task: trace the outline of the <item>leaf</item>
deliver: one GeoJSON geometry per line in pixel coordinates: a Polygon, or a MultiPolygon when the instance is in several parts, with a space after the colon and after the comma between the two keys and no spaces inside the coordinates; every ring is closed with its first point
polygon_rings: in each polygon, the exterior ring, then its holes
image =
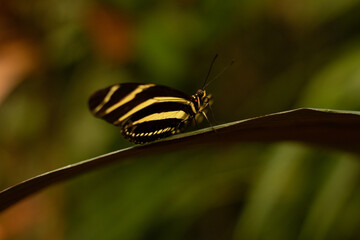
{"type": "Polygon", "coordinates": [[[188,133],[177,135],[167,139],[144,145],[136,146],[120,150],[51,171],[27,180],[0,192],[0,211],[4,210],[19,201],[30,195],[56,183],[61,182],[98,168],[120,161],[124,161],[130,158],[145,156],[153,154],[179,150],[197,145],[210,145],[219,146],[233,144],[240,142],[265,142],[288,141],[296,141],[348,151],[360,154],[360,112],[343,111],[303,108],[248,119],[246,120],[219,125],[213,128],[208,128],[188,133]]]}

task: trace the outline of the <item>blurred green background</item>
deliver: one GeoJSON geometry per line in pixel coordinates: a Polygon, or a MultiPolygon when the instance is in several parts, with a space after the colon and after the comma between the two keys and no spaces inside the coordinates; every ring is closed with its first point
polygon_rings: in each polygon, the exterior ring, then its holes
{"type": "MultiPolygon", "coordinates": [[[[360,0],[307,0],[303,1],[283,0],[220,0],[143,1],[139,0],[73,1],[38,0],[34,1],[0,1],[0,190],[41,173],[105,153],[133,145],[121,137],[117,128],[92,116],[87,108],[88,97],[96,90],[115,83],[128,82],[141,82],[163,84],[192,94],[201,87],[212,58],[217,52],[220,56],[213,70],[215,75],[234,58],[237,62],[207,89],[214,97],[213,108],[218,124],[299,107],[329,108],[360,111],[360,0]]],[[[251,143],[210,149],[206,147],[136,159],[128,164],[117,164],[52,187],[25,200],[0,215],[0,240],[9,239],[175,239],[360,239],[360,172],[359,157],[346,153],[306,146],[296,143],[255,144],[251,143]]]]}

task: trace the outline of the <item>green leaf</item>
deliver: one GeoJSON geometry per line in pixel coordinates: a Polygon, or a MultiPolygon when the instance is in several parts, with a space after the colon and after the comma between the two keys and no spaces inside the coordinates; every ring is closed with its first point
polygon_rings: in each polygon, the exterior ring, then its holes
{"type": "Polygon", "coordinates": [[[58,183],[110,164],[127,160],[131,158],[180,150],[191,147],[203,145],[221,146],[243,142],[266,142],[289,141],[297,141],[305,143],[333,148],[339,150],[344,150],[356,153],[360,153],[360,112],[341,111],[303,108],[248,119],[236,122],[229,123],[188,133],[177,135],[167,139],[144,145],[136,146],[120,150],[74,164],[69,165],[34,177],[0,192],[0,211],[4,210],[10,206],[30,195],[56,183],[58,183]]]}

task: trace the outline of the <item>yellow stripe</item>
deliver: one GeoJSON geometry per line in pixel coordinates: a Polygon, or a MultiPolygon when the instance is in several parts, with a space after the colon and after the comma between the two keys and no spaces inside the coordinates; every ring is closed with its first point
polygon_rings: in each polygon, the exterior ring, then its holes
{"type": "Polygon", "coordinates": [[[95,116],[97,112],[100,111],[100,110],[110,99],[114,92],[118,89],[119,89],[120,86],[119,85],[115,85],[113,86],[112,86],[103,100],[93,111],[93,113],[95,116]]]}
{"type": "Polygon", "coordinates": [[[186,112],[182,111],[171,111],[167,112],[155,113],[147,116],[132,123],[134,125],[145,122],[156,120],[168,119],[169,118],[182,119],[184,120],[188,118],[189,115],[186,112]]]}
{"type": "Polygon", "coordinates": [[[106,109],[106,110],[103,115],[103,116],[107,114],[108,114],[121,106],[129,102],[134,99],[137,94],[145,90],[146,89],[151,87],[155,85],[156,84],[148,84],[144,85],[140,85],[133,91],[124,98],[119,102],[106,109]]]}
{"type": "Polygon", "coordinates": [[[183,98],[173,97],[155,97],[153,98],[148,100],[138,105],[125,114],[112,124],[116,125],[118,124],[129,117],[133,114],[155,103],[164,102],[175,102],[193,106],[193,103],[190,101],[183,98]]]}

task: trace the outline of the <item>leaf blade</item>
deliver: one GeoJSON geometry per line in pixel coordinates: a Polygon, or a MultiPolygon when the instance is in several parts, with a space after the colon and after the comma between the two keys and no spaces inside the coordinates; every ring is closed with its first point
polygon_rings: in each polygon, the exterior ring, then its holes
{"type": "Polygon", "coordinates": [[[360,112],[330,110],[307,108],[301,108],[293,110],[271,114],[239,121],[221,125],[215,126],[216,132],[211,128],[202,129],[194,132],[177,135],[167,139],[148,144],[128,148],[116,151],[87,160],[73,164],[36,176],[4,190],[0,192],[0,212],[6,209],[17,202],[32,194],[52,185],[72,178],[95,169],[120,161],[151,154],[169,152],[199,145],[211,144],[221,146],[225,144],[234,144],[240,142],[266,142],[289,141],[296,141],[334,148],[340,150],[344,150],[360,154],[360,112]]]}

